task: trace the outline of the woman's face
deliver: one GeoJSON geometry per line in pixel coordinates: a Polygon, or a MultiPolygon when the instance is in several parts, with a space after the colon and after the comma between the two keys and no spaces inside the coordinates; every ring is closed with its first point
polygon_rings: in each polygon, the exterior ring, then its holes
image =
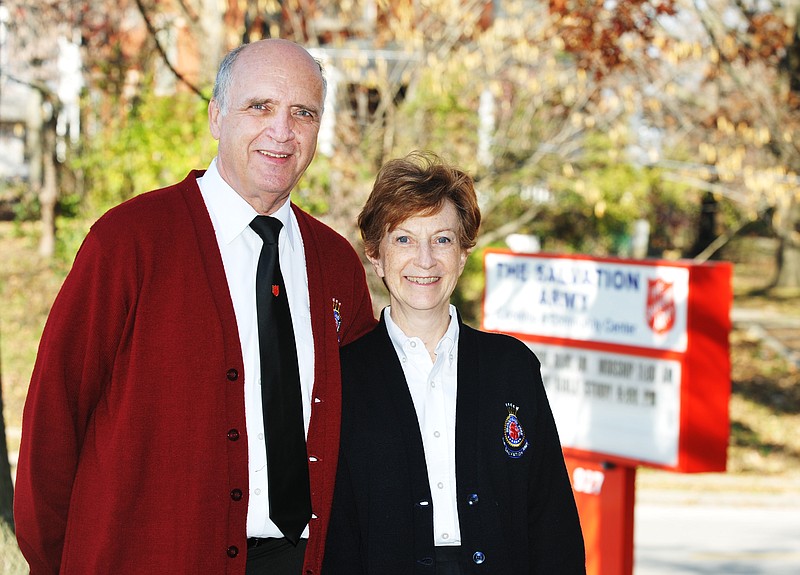
{"type": "Polygon", "coordinates": [[[423,313],[448,315],[451,295],[463,270],[469,252],[460,246],[459,235],[460,226],[457,212],[453,204],[447,201],[439,212],[429,216],[414,216],[403,221],[395,229],[385,233],[380,243],[378,258],[369,257],[377,273],[383,280],[389,291],[393,318],[423,313]]]}

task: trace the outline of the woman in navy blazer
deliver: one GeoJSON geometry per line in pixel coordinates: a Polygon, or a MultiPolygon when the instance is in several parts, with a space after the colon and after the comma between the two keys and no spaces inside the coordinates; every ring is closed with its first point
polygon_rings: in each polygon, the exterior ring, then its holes
{"type": "Polygon", "coordinates": [[[471,177],[429,153],[416,153],[387,163],[379,173],[370,196],[358,220],[368,259],[389,290],[390,301],[376,329],[342,349],[343,408],[340,455],[322,575],[497,574],[575,575],[586,573],[582,532],[553,417],[544,391],[538,359],[521,341],[505,335],[481,332],[463,324],[450,299],[476,237],[481,218],[471,177]]]}

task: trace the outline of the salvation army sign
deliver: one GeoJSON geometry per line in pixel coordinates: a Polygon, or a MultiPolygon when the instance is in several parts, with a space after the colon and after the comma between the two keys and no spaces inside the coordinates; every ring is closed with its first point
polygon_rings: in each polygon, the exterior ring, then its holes
{"type": "Polygon", "coordinates": [[[687,268],[658,265],[643,266],[605,260],[530,257],[506,253],[489,252],[485,257],[486,281],[484,308],[484,326],[487,330],[530,334],[666,350],[685,351],[687,342],[686,325],[689,273],[687,268]]]}
{"type": "Polygon", "coordinates": [[[730,305],[732,300],[730,264],[694,264],[687,262],[648,261],[535,254],[525,255],[492,249],[483,256],[486,276],[482,329],[512,334],[525,341],[542,362],[542,375],[564,447],[632,463],[683,471],[717,471],[725,469],[728,430],[730,305]]]}
{"type": "Polygon", "coordinates": [[[527,345],[534,351],[542,363],[542,375],[557,425],[562,445],[594,453],[602,453],[622,457],[655,466],[678,467],[679,457],[682,365],[680,361],[570,347],[527,341],[527,345]]]}

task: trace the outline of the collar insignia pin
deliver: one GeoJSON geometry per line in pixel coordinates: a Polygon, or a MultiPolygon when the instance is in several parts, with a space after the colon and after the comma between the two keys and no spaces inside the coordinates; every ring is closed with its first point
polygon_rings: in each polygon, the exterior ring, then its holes
{"type": "Polygon", "coordinates": [[[341,327],[341,315],[340,310],[341,304],[336,298],[332,298],[333,306],[333,315],[336,326],[337,336],[337,340],[340,341],[339,334],[341,327]]]}

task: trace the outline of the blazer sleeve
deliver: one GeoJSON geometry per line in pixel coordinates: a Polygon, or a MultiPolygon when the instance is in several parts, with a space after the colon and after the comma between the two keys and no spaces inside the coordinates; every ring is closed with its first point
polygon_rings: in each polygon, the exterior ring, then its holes
{"type": "Polygon", "coordinates": [[[536,428],[533,436],[540,447],[537,456],[536,471],[530,476],[528,518],[531,574],[586,575],[584,542],[577,509],[556,426],[543,384],[538,359],[530,352],[532,359],[531,370],[537,405],[536,428]]]}

